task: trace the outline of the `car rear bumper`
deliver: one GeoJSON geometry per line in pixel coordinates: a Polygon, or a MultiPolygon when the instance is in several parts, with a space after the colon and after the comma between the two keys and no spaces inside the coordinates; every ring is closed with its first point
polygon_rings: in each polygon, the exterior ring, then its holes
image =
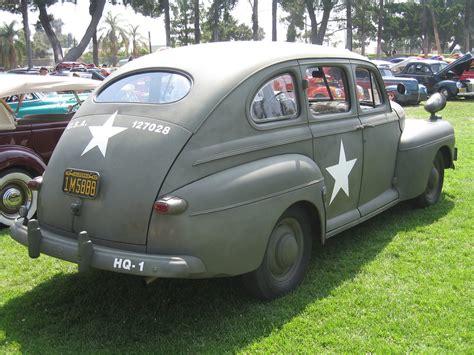
{"type": "Polygon", "coordinates": [[[147,254],[127,251],[95,244],[88,238],[87,233],[82,232],[76,240],[41,228],[36,220],[30,220],[27,226],[23,225],[23,219],[16,220],[11,229],[11,235],[14,240],[28,247],[29,257],[36,258],[42,253],[71,262],[77,263],[80,271],[87,271],[90,267],[99,269],[122,273],[150,277],[181,278],[197,278],[206,271],[204,264],[200,259],[192,256],[147,254]]]}

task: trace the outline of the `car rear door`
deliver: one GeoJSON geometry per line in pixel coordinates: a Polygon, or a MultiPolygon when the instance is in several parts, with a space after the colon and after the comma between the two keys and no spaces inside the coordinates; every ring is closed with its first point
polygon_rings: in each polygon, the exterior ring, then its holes
{"type": "Polygon", "coordinates": [[[341,60],[322,61],[318,60],[301,60],[300,66],[307,87],[306,92],[308,119],[313,138],[313,158],[320,168],[325,180],[326,190],[325,202],[327,223],[326,228],[329,235],[335,234],[339,228],[360,218],[360,214],[357,208],[360,189],[360,181],[362,174],[363,153],[361,124],[358,118],[355,102],[355,91],[351,85],[352,79],[351,68],[347,61],[341,60]]]}

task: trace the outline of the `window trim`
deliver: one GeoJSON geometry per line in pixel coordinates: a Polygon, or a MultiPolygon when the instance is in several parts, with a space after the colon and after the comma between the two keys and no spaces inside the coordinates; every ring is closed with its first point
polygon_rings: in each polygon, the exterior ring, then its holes
{"type": "Polygon", "coordinates": [[[304,103],[308,119],[310,123],[317,123],[350,118],[358,114],[357,109],[357,105],[354,104],[355,100],[355,94],[352,82],[354,82],[352,68],[350,60],[342,59],[314,58],[316,59],[306,59],[300,61],[300,71],[303,78],[307,69],[313,67],[339,67],[345,74],[347,83],[349,103],[349,111],[338,113],[333,113],[316,116],[310,112],[309,103],[306,88],[303,93],[304,99],[304,103]]]}
{"type": "MultiPolygon", "coordinates": [[[[369,63],[357,62],[352,62],[353,68],[354,83],[354,87],[358,86],[357,85],[357,77],[356,73],[358,68],[362,68],[366,70],[374,75],[376,80],[375,81],[380,91],[380,95],[381,103],[379,106],[373,107],[369,110],[364,110],[361,105],[357,97],[356,98],[358,113],[358,115],[365,115],[374,113],[378,113],[386,111],[390,108],[389,102],[387,94],[380,72],[377,78],[377,74],[378,69],[374,66],[373,68],[369,63]]],[[[370,80],[372,81],[372,77],[373,76],[369,75],[370,80]]]]}
{"type": "Polygon", "coordinates": [[[284,68],[287,70],[282,70],[265,77],[265,79],[259,82],[256,90],[253,90],[247,105],[247,114],[252,125],[257,128],[260,128],[264,126],[267,126],[272,123],[291,122],[298,121],[298,119],[301,115],[302,111],[300,100],[300,94],[298,91],[299,82],[297,77],[294,72],[288,68],[284,68]],[[286,75],[290,76],[293,82],[293,85],[295,97],[294,101],[296,105],[296,113],[293,115],[282,116],[277,118],[270,118],[256,119],[254,116],[252,107],[256,97],[261,90],[272,81],[279,77],[285,76],[286,75]]]}
{"type": "Polygon", "coordinates": [[[192,76],[188,73],[183,71],[170,68],[147,68],[145,69],[140,69],[124,73],[114,78],[109,82],[108,82],[96,92],[93,98],[93,102],[99,104],[111,104],[118,105],[116,104],[135,105],[166,105],[175,104],[186,98],[190,94],[193,89],[194,85],[194,81],[192,76]],[[122,80],[130,77],[136,75],[151,73],[160,73],[164,73],[177,74],[182,76],[189,80],[190,86],[188,92],[184,96],[177,100],[169,102],[162,103],[146,102],[132,102],[110,101],[105,102],[103,101],[98,101],[97,98],[107,89],[112,85],[122,80]]]}

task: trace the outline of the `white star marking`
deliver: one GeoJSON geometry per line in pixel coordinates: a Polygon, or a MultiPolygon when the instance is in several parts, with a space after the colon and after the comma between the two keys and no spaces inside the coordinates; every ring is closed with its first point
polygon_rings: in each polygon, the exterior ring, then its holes
{"type": "Polygon", "coordinates": [[[123,127],[113,127],[113,123],[118,111],[112,114],[102,126],[90,126],[88,127],[93,137],[82,153],[81,156],[91,150],[95,147],[98,147],[105,159],[108,141],[112,137],[122,132],[129,128],[123,127]]]}
{"type": "Polygon", "coordinates": [[[342,189],[349,198],[349,186],[348,177],[356,162],[358,158],[347,161],[346,158],[344,146],[342,140],[341,140],[339,160],[338,164],[325,168],[331,175],[335,181],[334,186],[329,204],[331,204],[334,199],[340,190],[342,189]]]}

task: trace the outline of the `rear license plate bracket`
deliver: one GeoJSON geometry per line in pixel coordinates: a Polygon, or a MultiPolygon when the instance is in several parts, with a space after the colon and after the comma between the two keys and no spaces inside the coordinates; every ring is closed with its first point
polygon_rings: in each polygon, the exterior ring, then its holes
{"type": "Polygon", "coordinates": [[[64,193],[80,197],[91,199],[95,199],[97,196],[99,187],[100,175],[98,172],[90,171],[69,168],[65,170],[63,178],[63,186],[62,188],[64,193]]]}

